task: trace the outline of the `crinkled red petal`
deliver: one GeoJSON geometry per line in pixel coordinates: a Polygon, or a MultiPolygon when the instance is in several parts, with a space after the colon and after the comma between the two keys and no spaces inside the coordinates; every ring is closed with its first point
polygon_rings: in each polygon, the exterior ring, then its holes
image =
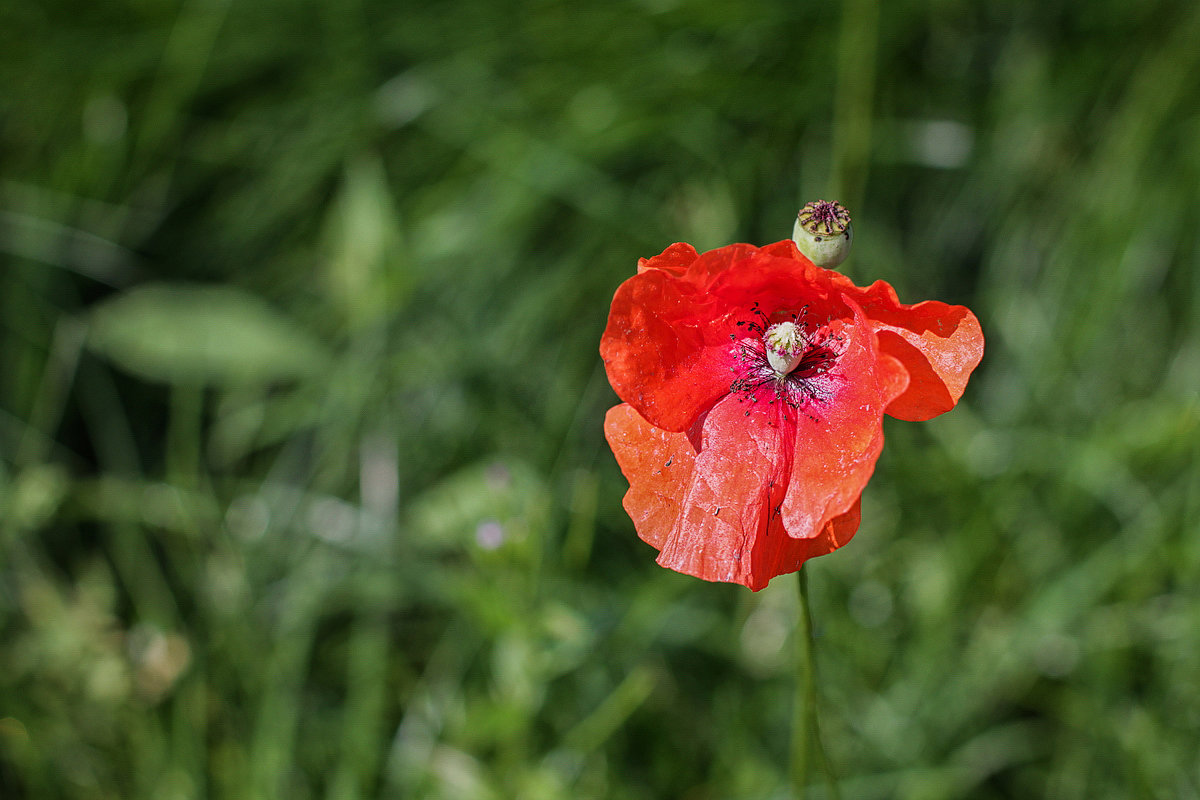
{"type": "Polygon", "coordinates": [[[679,514],[657,560],[664,567],[710,580],[741,583],[759,589],[774,575],[787,538],[775,507],[782,501],[787,482],[786,466],[795,441],[791,426],[768,426],[762,422],[775,410],[758,409],[747,418],[746,409],[736,396],[728,396],[714,406],[688,438],[698,446],[694,469],[685,488],[679,514]]]}
{"type": "Polygon", "coordinates": [[[643,258],[639,259],[637,267],[638,274],[653,269],[663,270],[675,275],[681,275],[686,272],[688,267],[697,259],[698,253],[692,245],[684,243],[676,243],[671,245],[660,254],[649,259],[643,258]]]}
{"type": "Polygon", "coordinates": [[[751,270],[758,265],[747,263],[748,259],[755,259],[760,249],[752,245],[739,243],[726,246],[700,254],[690,265],[682,277],[700,289],[707,289],[717,277],[736,268],[740,269],[751,270]]]}
{"type": "Polygon", "coordinates": [[[966,307],[931,301],[910,305],[900,303],[893,288],[885,282],[879,280],[866,289],[856,289],[853,295],[876,329],[880,351],[892,356],[903,364],[909,375],[908,388],[888,406],[889,416],[910,421],[924,421],[952,409],[965,390],[969,377],[983,357],[984,341],[978,319],[966,307]]]}
{"type": "Polygon", "coordinates": [[[639,259],[638,273],[651,269],[659,269],[681,277],[698,289],[707,291],[720,276],[733,272],[749,272],[766,267],[776,260],[775,267],[786,269],[807,280],[829,282],[823,277],[827,272],[829,276],[837,275],[817,267],[801,253],[789,239],[759,248],[746,243],[736,243],[699,254],[688,244],[676,243],[651,259],[639,259]]]}
{"type": "Polygon", "coordinates": [[[728,319],[730,309],[717,298],[698,291],[666,270],[644,271],[621,284],[614,297],[600,349],[610,383],[622,400],[634,406],[641,415],[658,427],[674,431],[687,430],[699,416],[729,390],[729,336],[735,322],[728,319]]]}
{"type": "Polygon", "coordinates": [[[781,493],[772,491],[762,477],[780,473],[773,461],[777,445],[764,430],[745,438],[745,412],[733,398],[713,409],[693,433],[672,433],[653,427],[625,403],[609,410],[605,422],[605,435],[630,486],[623,503],[641,538],[660,551],[659,565],[708,581],[739,583],[758,591],[774,577],[799,570],[804,561],[833,551],[850,541],[859,524],[859,503],[829,521],[815,536],[799,540],[787,535],[772,507],[781,493]],[[697,461],[696,440],[709,445],[697,461]],[[736,453],[749,460],[731,469],[736,453]],[[719,494],[737,493],[732,500],[718,500],[719,494]]]}
{"type": "Polygon", "coordinates": [[[842,298],[842,294],[825,275],[826,271],[816,267],[760,254],[753,259],[753,268],[732,270],[717,275],[707,288],[708,293],[721,298],[729,306],[741,310],[743,319],[751,319],[750,310],[755,304],[767,315],[777,315],[776,320],[805,308],[809,319],[818,321],[834,317],[848,317],[850,312],[842,298]]]}
{"type": "Polygon", "coordinates": [[[883,445],[882,420],[885,408],[906,389],[908,377],[901,364],[889,356],[878,352],[872,330],[861,309],[852,302],[853,322],[842,329],[844,348],[835,365],[821,380],[822,397],[808,405],[797,421],[794,454],[791,465],[787,494],[782,506],[784,525],[791,536],[803,538],[816,536],[831,518],[844,512],[858,499],[870,478],[883,445]]]}
{"type": "Polygon", "coordinates": [[[641,538],[660,551],[679,516],[687,484],[694,470],[696,451],[686,434],[669,432],[652,426],[627,403],[610,408],[605,418],[605,434],[620,467],[630,485],[623,504],[641,538]]]}
{"type": "Polygon", "coordinates": [[[858,498],[803,537],[788,535],[781,511],[796,445],[796,416],[788,422],[778,409],[754,409],[749,417],[735,396],[720,401],[689,433],[672,433],[653,427],[626,403],[610,409],[605,422],[605,434],[630,487],[623,504],[642,539],[660,550],[659,565],[709,581],[739,583],[758,591],[774,577],[798,570],[805,560],[828,553],[850,541],[859,524],[858,498]]]}
{"type": "Polygon", "coordinates": [[[757,591],[766,586],[772,577],[796,571],[809,558],[828,553],[849,541],[860,523],[857,499],[805,539],[788,535],[778,507],[785,493],[795,428],[787,423],[776,428],[764,423],[772,412],[757,410],[747,419],[744,405],[731,396],[719,403],[688,433],[668,433],[649,424],[625,403],[608,411],[605,433],[621,468],[631,485],[623,503],[642,539],[660,550],[659,565],[707,580],[739,583],[757,591]]]}

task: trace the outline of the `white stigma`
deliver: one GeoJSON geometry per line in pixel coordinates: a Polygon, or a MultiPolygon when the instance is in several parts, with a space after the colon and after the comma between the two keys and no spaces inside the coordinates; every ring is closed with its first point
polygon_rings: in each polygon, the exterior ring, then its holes
{"type": "Polygon", "coordinates": [[[783,322],[771,326],[764,332],[763,339],[768,362],[780,377],[785,376],[795,369],[802,359],[807,347],[807,340],[802,329],[792,322],[783,322]]]}

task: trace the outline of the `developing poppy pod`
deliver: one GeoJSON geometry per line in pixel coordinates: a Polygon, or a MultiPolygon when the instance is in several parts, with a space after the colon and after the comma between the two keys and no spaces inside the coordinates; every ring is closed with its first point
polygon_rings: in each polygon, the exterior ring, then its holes
{"type": "Polygon", "coordinates": [[[606,414],[605,435],[630,486],[623,503],[642,539],[659,550],[659,565],[707,580],[739,583],[758,591],[773,577],[798,570],[806,560],[846,545],[859,526],[861,496],[883,446],[882,415],[913,421],[927,420],[954,407],[983,354],[983,337],[976,317],[966,308],[933,301],[904,305],[885,281],[861,289],[839,273],[817,267],[789,240],[761,248],[739,243],[700,254],[688,244],[674,244],[654,258],[639,260],[637,273],[617,288],[600,348],[610,382],[622,402],[606,414]]]}

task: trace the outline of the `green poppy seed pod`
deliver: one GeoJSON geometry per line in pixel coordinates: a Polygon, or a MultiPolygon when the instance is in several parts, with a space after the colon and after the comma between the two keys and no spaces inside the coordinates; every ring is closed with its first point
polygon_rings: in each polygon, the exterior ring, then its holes
{"type": "Polygon", "coordinates": [[[837,202],[818,200],[806,204],[798,213],[792,237],[799,250],[816,265],[825,268],[833,268],[843,262],[849,253],[852,241],[852,228],[850,215],[846,209],[837,202]]]}

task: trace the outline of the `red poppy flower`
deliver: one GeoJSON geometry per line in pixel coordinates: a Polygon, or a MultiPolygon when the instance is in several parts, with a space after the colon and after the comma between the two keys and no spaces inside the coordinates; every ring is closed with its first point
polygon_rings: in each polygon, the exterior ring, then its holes
{"type": "Polygon", "coordinates": [[[700,254],[688,244],[674,244],[657,257],[639,260],[638,272],[617,289],[600,349],[610,382],[623,402],[608,412],[604,431],[630,487],[623,502],[641,538],[660,550],[659,565],[707,580],[735,582],[759,591],[775,576],[797,571],[804,561],[843,546],[859,527],[859,500],[883,446],[882,415],[923,421],[953,408],[982,355],[983,340],[978,321],[967,308],[931,301],[904,306],[885,281],[861,289],[841,274],[814,266],[789,240],[759,248],[741,243],[700,254]]]}

